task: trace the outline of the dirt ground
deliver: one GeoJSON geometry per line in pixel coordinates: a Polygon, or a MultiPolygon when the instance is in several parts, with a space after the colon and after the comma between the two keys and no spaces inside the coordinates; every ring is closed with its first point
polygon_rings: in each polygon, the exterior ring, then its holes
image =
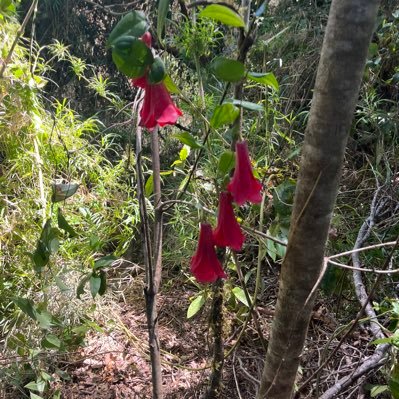
{"type": "MultiPolygon", "coordinates": [[[[116,275],[114,281],[120,285],[110,290],[110,294],[96,302],[95,319],[103,331],[92,330],[86,335],[85,345],[76,351],[61,358],[50,359],[54,365],[65,373],[65,379],[51,383],[52,391],[60,390],[62,399],[147,399],[151,398],[151,371],[149,357],[147,327],[143,289],[143,274],[126,279],[116,275]]],[[[163,287],[159,297],[159,332],[162,355],[164,394],[166,399],[202,399],[208,383],[212,356],[212,335],[209,328],[210,299],[195,317],[187,320],[186,313],[191,300],[198,292],[197,288],[175,277],[163,279],[169,283],[163,287]]],[[[255,399],[261,376],[265,354],[255,323],[251,319],[240,339],[246,309],[244,305],[231,306],[231,301],[227,301],[224,308],[224,333],[226,354],[238,342],[225,361],[223,372],[223,391],[219,399],[255,399]]],[[[317,369],[328,351],[337,345],[340,335],[335,333],[342,320],[336,321],[333,314],[335,304],[324,300],[320,297],[315,306],[303,355],[298,380],[298,386],[317,369]]],[[[365,328],[354,333],[342,346],[331,361],[321,372],[317,384],[312,381],[307,390],[296,398],[315,399],[338,379],[353,372],[368,353],[367,343],[371,340],[365,328]]],[[[274,270],[269,270],[263,277],[263,291],[258,300],[257,317],[263,337],[268,340],[277,294],[278,267],[274,270]]],[[[361,391],[370,382],[375,382],[374,371],[336,399],[369,398],[368,393],[363,396],[352,396],[361,391]]],[[[0,399],[14,399],[26,396],[14,391],[8,394],[3,391],[0,395],[0,399]]]]}

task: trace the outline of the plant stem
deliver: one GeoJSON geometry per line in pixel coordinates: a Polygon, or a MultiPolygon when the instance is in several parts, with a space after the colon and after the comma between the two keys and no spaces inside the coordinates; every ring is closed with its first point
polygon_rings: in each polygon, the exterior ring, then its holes
{"type": "Polygon", "coordinates": [[[40,200],[42,207],[41,211],[42,213],[42,225],[43,227],[47,220],[46,213],[46,200],[44,188],[43,173],[42,168],[43,162],[40,155],[39,144],[37,138],[35,137],[33,141],[34,145],[34,152],[37,165],[38,173],[39,188],[40,196],[40,200]]]}
{"type": "Polygon", "coordinates": [[[19,39],[22,35],[31,16],[37,5],[38,1],[39,0],[33,0],[33,1],[20,27],[17,32],[16,36],[12,44],[9,52],[1,67],[0,74],[0,78],[2,78],[4,74],[6,67],[11,60],[12,55],[14,51],[19,39]]]}
{"type": "Polygon", "coordinates": [[[222,279],[218,279],[214,285],[214,292],[211,316],[211,324],[214,337],[212,372],[210,379],[210,384],[207,392],[204,399],[216,399],[220,397],[221,389],[221,380],[224,361],[223,329],[223,289],[224,283],[222,279]]]}
{"type": "MultiPolygon", "coordinates": [[[[158,336],[157,293],[157,288],[159,287],[160,273],[156,271],[160,264],[159,260],[161,255],[160,246],[155,243],[162,243],[161,235],[158,240],[154,240],[155,244],[153,249],[151,244],[152,242],[150,235],[149,221],[146,204],[144,185],[144,177],[142,167],[142,129],[137,125],[136,136],[136,158],[137,180],[137,190],[140,209],[141,226],[143,237],[143,245],[144,259],[146,270],[146,286],[144,290],[146,305],[147,324],[149,335],[150,359],[151,359],[152,373],[153,399],[162,399],[162,386],[161,369],[160,348],[158,336]],[[153,257],[153,251],[156,256],[153,257]]],[[[159,167],[159,150],[156,155],[153,154],[154,181],[155,201],[160,198],[160,191],[159,168],[157,179],[156,177],[157,159],[159,167]]],[[[155,230],[159,232],[153,235],[161,234],[157,228],[158,223],[156,223],[155,230]]],[[[158,141],[157,131],[152,133],[158,141]]]]}
{"type": "Polygon", "coordinates": [[[157,296],[161,280],[162,264],[162,212],[157,208],[161,201],[160,163],[159,154],[159,146],[158,127],[151,134],[151,144],[152,164],[154,184],[154,206],[155,210],[153,254],[151,274],[152,272],[151,284],[147,287],[146,294],[147,319],[149,334],[149,339],[152,373],[153,399],[160,399],[163,397],[162,390],[162,373],[159,338],[158,333],[158,323],[157,296]]]}

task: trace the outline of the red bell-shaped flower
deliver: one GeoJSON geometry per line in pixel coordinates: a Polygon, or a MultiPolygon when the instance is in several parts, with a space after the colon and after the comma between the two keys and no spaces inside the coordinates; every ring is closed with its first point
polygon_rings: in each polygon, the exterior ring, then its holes
{"type": "Polygon", "coordinates": [[[143,126],[150,130],[151,130],[157,126],[174,125],[179,117],[183,114],[180,109],[176,107],[172,100],[170,95],[165,86],[162,82],[157,84],[151,84],[147,81],[144,88],[145,92],[144,102],[140,111],[140,126],[143,126]]]}
{"type": "Polygon", "coordinates": [[[219,202],[218,223],[216,228],[213,233],[214,241],[217,246],[222,247],[229,247],[236,251],[241,251],[245,237],[241,230],[240,226],[236,219],[232,204],[232,195],[228,192],[220,192],[219,202]]]}
{"type": "MultiPolygon", "coordinates": [[[[131,80],[132,84],[145,90],[144,102],[140,111],[140,125],[150,130],[154,129],[157,126],[174,125],[179,117],[183,114],[180,109],[174,104],[170,95],[163,82],[155,84],[149,83],[147,77],[146,76],[131,80]]],[[[149,47],[151,47],[152,38],[150,33],[146,32],[140,39],[149,47]]]]}
{"type": "Polygon", "coordinates": [[[200,232],[197,250],[191,260],[190,270],[198,282],[203,283],[210,283],[214,282],[219,278],[227,278],[217,257],[215,250],[211,225],[206,223],[201,223],[200,232]]]}
{"type": "Polygon", "coordinates": [[[228,191],[232,194],[234,202],[241,206],[247,201],[254,203],[259,203],[262,199],[261,192],[262,186],[260,182],[254,177],[251,162],[249,156],[248,149],[246,141],[236,142],[236,162],[234,174],[232,179],[227,187],[228,191]]]}

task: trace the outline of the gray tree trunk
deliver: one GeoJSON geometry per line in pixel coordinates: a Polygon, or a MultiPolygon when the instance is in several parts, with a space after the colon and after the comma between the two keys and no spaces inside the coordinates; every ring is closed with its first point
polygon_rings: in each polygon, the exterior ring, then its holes
{"type": "Polygon", "coordinates": [[[273,325],[260,387],[257,399],[291,399],[300,358],[306,336],[314,300],[313,289],[322,271],[323,259],[329,226],[336,198],[347,139],[358,95],[367,55],[369,43],[376,19],[379,0],[333,0],[332,3],[318,69],[309,121],[306,131],[290,229],[287,252],[282,265],[280,280],[280,286],[273,325]]]}

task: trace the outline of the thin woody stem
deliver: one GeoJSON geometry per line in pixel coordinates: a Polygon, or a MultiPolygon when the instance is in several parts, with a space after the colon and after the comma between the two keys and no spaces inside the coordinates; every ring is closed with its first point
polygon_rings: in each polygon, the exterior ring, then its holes
{"type": "Polygon", "coordinates": [[[5,70],[7,66],[11,60],[12,55],[18,42],[20,38],[24,32],[27,25],[37,5],[38,1],[39,0],[33,0],[33,1],[20,27],[17,32],[16,36],[12,44],[8,54],[5,60],[4,60],[0,70],[0,78],[2,78],[4,74],[5,70]]]}

